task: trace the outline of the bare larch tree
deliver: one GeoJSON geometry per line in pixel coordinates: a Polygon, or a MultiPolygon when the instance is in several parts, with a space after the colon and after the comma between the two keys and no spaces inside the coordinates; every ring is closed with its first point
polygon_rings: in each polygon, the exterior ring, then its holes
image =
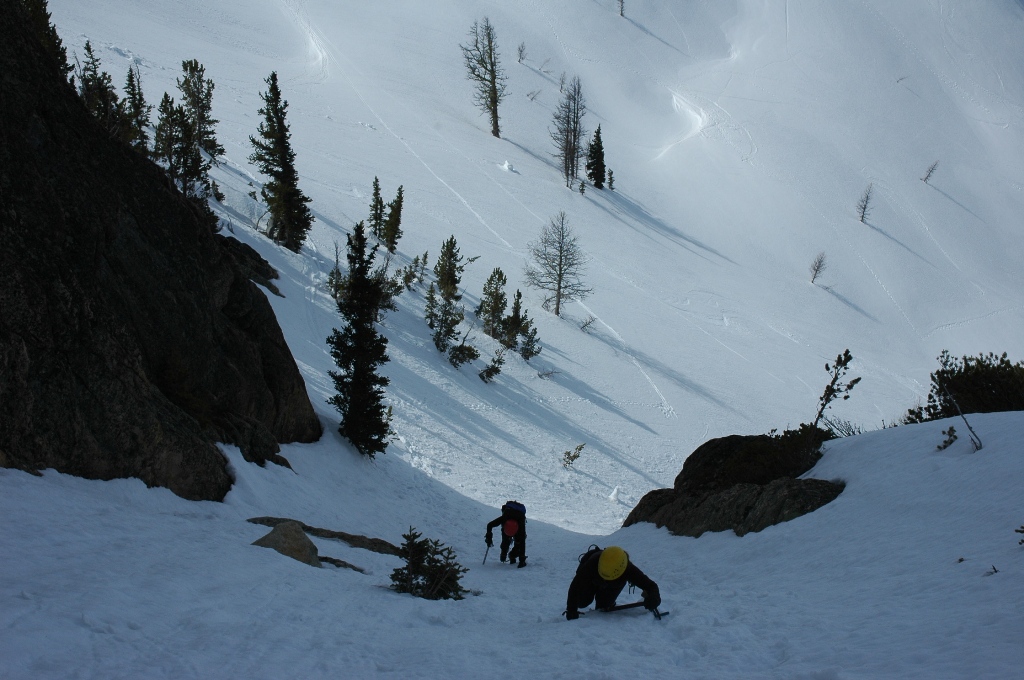
{"type": "Polygon", "coordinates": [[[475,21],[469,32],[469,43],[460,45],[467,70],[467,77],[476,84],[474,100],[478,107],[490,115],[492,136],[500,137],[498,106],[506,94],[506,77],[500,63],[495,31],[486,16],[482,24],[475,21]]]}
{"type": "Polygon", "coordinates": [[[578,75],[573,77],[563,88],[563,96],[556,109],[553,120],[554,128],[550,133],[556,147],[555,157],[559,160],[567,188],[571,187],[578,174],[580,160],[584,153],[582,142],[585,134],[582,124],[582,119],[586,112],[586,105],[578,75]]]}
{"type": "Polygon", "coordinates": [[[543,229],[539,241],[527,245],[535,264],[526,266],[524,274],[526,283],[546,293],[544,304],[545,308],[553,308],[554,315],[559,316],[563,302],[583,299],[593,291],[582,282],[586,259],[568,222],[565,212],[558,212],[543,229]]]}

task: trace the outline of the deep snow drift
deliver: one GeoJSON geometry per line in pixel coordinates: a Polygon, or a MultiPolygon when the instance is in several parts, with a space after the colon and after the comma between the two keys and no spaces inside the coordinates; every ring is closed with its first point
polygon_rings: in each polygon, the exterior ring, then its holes
{"type": "MultiPolygon", "coordinates": [[[[973,455],[966,440],[937,453],[947,422],[885,430],[833,443],[812,475],[849,482],[841,498],[814,514],[756,535],[674,538],[647,525],[613,533],[643,492],[670,484],[687,454],[709,437],[782,428],[810,418],[827,377],[822,365],[849,346],[863,382],[833,413],[871,430],[894,420],[925,395],[938,351],[1024,353],[1021,277],[1024,137],[1024,11],[1016,2],[630,2],[622,19],[612,0],[545,2],[219,0],[213,3],[109,0],[50,0],[64,43],[80,55],[87,38],[116,82],[136,62],[150,103],[175,90],[182,59],[197,58],[215,82],[214,113],[227,155],[214,177],[228,195],[218,214],[280,270],[282,298],[270,297],[328,433],[318,445],[284,447],[296,470],[253,468],[229,450],[239,481],[224,504],[191,504],[133,481],[87,482],[49,473],[41,479],[0,472],[0,506],[10,528],[0,534],[0,677],[477,677],[500,672],[541,677],[617,677],[669,672],[696,677],[1008,677],[1023,667],[1018,497],[1022,486],[1018,414],[971,418],[986,447],[973,455]],[[471,264],[463,280],[470,310],[492,268],[501,267],[536,321],[544,352],[528,364],[511,355],[495,384],[481,383],[473,366],[454,371],[434,349],[422,318],[423,288],[403,295],[385,322],[396,440],[377,462],[362,461],[336,434],[325,339],[340,321],[323,283],[350,225],[367,216],[374,175],[388,198],[405,187],[400,266],[454,234],[471,264]],[[371,574],[309,568],[248,544],[266,531],[243,520],[254,515],[290,516],[315,525],[398,541],[409,525],[454,546],[478,595],[461,602],[428,603],[382,589],[397,561],[320,540],[321,551],[365,567],[371,574]],[[281,250],[252,229],[263,210],[246,196],[261,180],[247,162],[265,77],[275,69],[281,78],[302,182],[318,221],[301,254],[281,250]],[[672,615],[660,624],[637,612],[567,623],[559,617],[576,556],[592,542],[622,544],[660,585],[672,615]],[[589,107],[588,130],[600,123],[617,191],[569,192],[558,174],[548,133],[561,74],[580,75],[589,107]],[[556,319],[521,282],[528,244],[561,209],[581,236],[594,294],[556,319]],[[499,141],[472,105],[458,47],[473,20],[487,15],[495,25],[510,83],[499,141]],[[506,498],[522,499],[530,509],[530,568],[481,565],[483,527],[506,498]],[[855,203],[870,183],[874,197],[869,218],[859,223],[855,203]],[[814,286],[807,267],[824,250],[830,266],[814,286]],[[587,444],[572,471],[561,468],[560,453],[587,444]],[[919,179],[935,160],[940,164],[927,185],[919,179]]],[[[496,346],[475,332],[485,358],[496,346]]]]}

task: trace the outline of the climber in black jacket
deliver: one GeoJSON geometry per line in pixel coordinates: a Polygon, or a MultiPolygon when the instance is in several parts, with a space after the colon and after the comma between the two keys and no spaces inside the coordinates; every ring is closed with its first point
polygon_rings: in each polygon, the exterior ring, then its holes
{"type": "Polygon", "coordinates": [[[617,598],[627,582],[642,589],[644,608],[655,610],[661,603],[660,593],[657,584],[643,573],[640,569],[630,562],[628,554],[617,545],[602,549],[594,549],[582,557],[574,578],[569,587],[565,615],[568,621],[579,618],[579,609],[587,607],[593,602],[598,610],[604,610],[615,606],[617,598]]]}
{"type": "Polygon", "coordinates": [[[500,525],[502,529],[499,560],[504,563],[507,557],[510,564],[514,563],[518,557],[518,568],[526,567],[526,527],[525,505],[511,499],[502,506],[502,515],[487,524],[485,540],[487,546],[493,546],[492,530],[500,525]],[[509,547],[514,543],[510,553],[509,547]]]}

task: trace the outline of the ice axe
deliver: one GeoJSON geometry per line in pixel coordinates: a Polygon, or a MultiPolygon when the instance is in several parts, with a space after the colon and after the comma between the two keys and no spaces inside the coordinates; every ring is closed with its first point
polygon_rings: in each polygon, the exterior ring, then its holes
{"type": "MultiPolygon", "coordinates": [[[[643,601],[636,602],[620,605],[613,606],[608,608],[601,609],[598,611],[607,612],[612,612],[641,607],[645,606],[643,601]]],[[[657,620],[661,620],[662,617],[670,614],[670,612],[660,612],[657,607],[650,610],[657,620]]]]}

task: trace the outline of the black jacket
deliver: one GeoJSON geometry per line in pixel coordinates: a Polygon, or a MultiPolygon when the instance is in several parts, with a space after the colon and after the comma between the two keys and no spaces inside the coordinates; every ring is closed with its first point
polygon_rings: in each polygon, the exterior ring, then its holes
{"type": "Polygon", "coordinates": [[[493,529],[502,526],[506,520],[511,519],[515,520],[518,524],[518,530],[514,537],[517,543],[525,542],[526,534],[526,518],[524,513],[510,509],[503,509],[502,515],[487,524],[487,534],[490,535],[493,529]]]}
{"type": "Polygon", "coordinates": [[[660,604],[660,594],[657,584],[630,561],[622,575],[614,580],[605,580],[598,574],[598,565],[601,553],[596,551],[581,563],[569,587],[566,609],[572,613],[596,600],[596,605],[600,608],[612,606],[627,582],[639,588],[660,604]]]}

